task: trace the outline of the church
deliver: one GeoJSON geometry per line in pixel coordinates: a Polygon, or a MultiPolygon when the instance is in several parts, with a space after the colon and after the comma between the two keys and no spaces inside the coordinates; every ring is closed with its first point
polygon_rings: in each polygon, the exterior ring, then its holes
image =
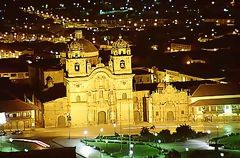
{"type": "Polygon", "coordinates": [[[64,83],[66,87],[66,97],[59,98],[53,101],[46,102],[44,105],[44,127],[57,126],[70,126],[75,127],[99,124],[109,124],[113,123],[124,124],[133,123],[133,90],[132,83],[134,75],[132,74],[131,59],[131,51],[127,42],[123,40],[120,35],[118,40],[112,44],[111,54],[107,65],[105,65],[101,62],[101,58],[98,57],[99,53],[95,46],[89,41],[83,38],[81,31],[75,31],[75,38],[69,45],[66,53],[65,64],[66,65],[64,83]]]}
{"type": "Polygon", "coordinates": [[[62,62],[65,66],[64,73],[63,82],[59,82],[59,77],[62,73],[58,69],[45,72],[44,81],[45,79],[45,87],[37,100],[35,98],[35,105],[39,105],[39,110],[36,114],[36,121],[39,126],[44,127],[82,127],[91,125],[106,124],[116,124],[121,125],[136,124],[142,122],[156,123],[159,122],[179,122],[188,121],[190,113],[188,105],[189,101],[187,93],[183,91],[179,91],[169,85],[167,86],[162,83],[146,84],[135,85],[134,80],[134,74],[132,70],[132,58],[130,45],[119,36],[118,40],[113,43],[109,59],[103,63],[98,50],[92,43],[83,37],[82,31],[75,31],[75,37],[72,42],[68,45],[68,49],[64,56],[62,62]]]}

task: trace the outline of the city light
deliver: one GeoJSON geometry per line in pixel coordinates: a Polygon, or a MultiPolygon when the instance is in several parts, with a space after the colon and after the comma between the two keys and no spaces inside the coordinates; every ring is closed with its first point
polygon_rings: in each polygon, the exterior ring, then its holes
{"type": "Polygon", "coordinates": [[[0,115],[0,125],[7,123],[6,122],[6,117],[5,112],[1,112],[0,115]]]}

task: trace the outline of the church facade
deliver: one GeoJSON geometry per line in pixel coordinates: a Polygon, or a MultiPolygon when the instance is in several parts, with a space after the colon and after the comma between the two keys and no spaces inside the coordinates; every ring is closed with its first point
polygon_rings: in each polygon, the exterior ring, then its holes
{"type": "Polygon", "coordinates": [[[83,38],[80,31],[75,34],[76,40],[69,45],[69,51],[67,52],[66,63],[66,75],[65,79],[67,102],[69,109],[68,115],[71,116],[71,126],[82,126],[98,124],[120,123],[124,124],[133,123],[133,90],[132,83],[133,77],[131,65],[131,51],[127,42],[120,38],[114,43],[111,52],[111,56],[107,66],[102,63],[100,58],[97,62],[96,59],[96,54],[91,55],[91,47],[95,47],[93,45],[89,46],[85,44],[90,42],[83,38]]]}
{"type": "MultiPolygon", "coordinates": [[[[77,127],[101,124],[111,124],[115,123],[121,125],[136,124],[143,121],[152,123],[163,122],[179,122],[187,121],[190,114],[188,107],[188,96],[186,92],[178,91],[170,85],[166,87],[154,87],[152,93],[146,86],[144,90],[136,90],[133,86],[133,80],[134,74],[132,73],[131,52],[129,44],[120,37],[112,46],[110,58],[107,64],[102,64],[98,51],[93,44],[84,38],[81,31],[76,31],[75,38],[69,45],[65,60],[65,75],[64,79],[65,91],[65,95],[60,98],[50,99],[43,103],[44,109],[44,127],[65,127],[69,126],[73,127],[77,127]]],[[[56,84],[51,88],[47,90],[55,93],[54,89],[58,88],[56,84]]],[[[61,85],[58,90],[63,88],[61,85]]]]}

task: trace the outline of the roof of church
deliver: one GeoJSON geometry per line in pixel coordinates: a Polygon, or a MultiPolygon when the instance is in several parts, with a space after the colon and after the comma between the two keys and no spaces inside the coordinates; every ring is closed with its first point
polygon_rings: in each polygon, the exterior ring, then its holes
{"type": "Polygon", "coordinates": [[[118,40],[112,44],[113,48],[128,48],[129,46],[129,44],[124,40],[123,40],[121,35],[120,35],[118,40]]]}
{"type": "Polygon", "coordinates": [[[44,89],[44,90],[37,94],[37,98],[43,103],[53,100],[55,100],[59,98],[66,97],[66,88],[64,84],[65,83],[55,83],[53,87],[44,89]]]}
{"type": "Polygon", "coordinates": [[[71,41],[71,43],[69,45],[69,50],[72,51],[78,51],[83,50],[84,53],[97,52],[98,52],[98,50],[89,40],[85,39],[82,35],[82,31],[80,30],[76,30],[75,33],[75,37],[73,41],[71,41]]]}
{"type": "Polygon", "coordinates": [[[223,105],[236,104],[240,104],[240,98],[222,98],[220,99],[209,99],[199,100],[191,104],[191,106],[199,106],[214,105],[223,105]]]}
{"type": "Polygon", "coordinates": [[[192,97],[196,97],[211,96],[229,95],[240,95],[240,85],[238,84],[201,84],[203,85],[199,85],[197,89],[196,89],[192,95],[192,97]]]}
{"type": "Polygon", "coordinates": [[[76,40],[71,42],[69,46],[69,49],[72,50],[82,50],[86,53],[91,52],[97,52],[98,50],[90,41],[84,38],[80,38],[82,39],[76,39],[76,40]]]}

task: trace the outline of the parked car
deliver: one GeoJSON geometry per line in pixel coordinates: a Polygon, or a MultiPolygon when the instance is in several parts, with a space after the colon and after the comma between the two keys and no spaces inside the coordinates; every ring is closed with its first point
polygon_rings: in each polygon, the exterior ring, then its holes
{"type": "Polygon", "coordinates": [[[11,134],[15,135],[19,135],[23,134],[23,131],[19,130],[16,130],[11,133],[11,134]]]}
{"type": "Polygon", "coordinates": [[[5,136],[7,134],[4,130],[0,130],[0,136],[5,136]]]}

